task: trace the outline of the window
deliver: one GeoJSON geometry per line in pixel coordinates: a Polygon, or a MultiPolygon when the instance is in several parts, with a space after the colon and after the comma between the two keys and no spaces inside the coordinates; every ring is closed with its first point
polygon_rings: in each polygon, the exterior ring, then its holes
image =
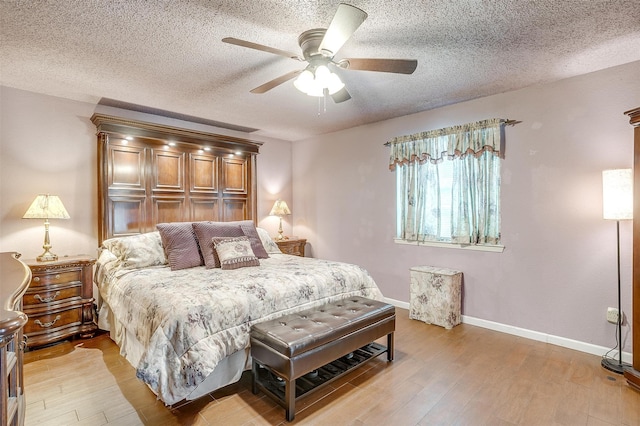
{"type": "Polygon", "coordinates": [[[500,245],[500,156],[502,141],[502,120],[492,119],[475,123],[395,138],[391,142],[391,157],[390,168],[396,172],[397,190],[397,238],[409,242],[439,242],[469,245],[500,245]]]}
{"type": "MultiPolygon", "coordinates": [[[[426,197],[427,200],[437,201],[434,206],[416,207],[427,216],[429,211],[440,211],[432,219],[431,224],[433,239],[437,241],[451,242],[451,214],[453,183],[453,160],[446,160],[435,165],[438,181],[431,189],[438,199],[426,197]]],[[[412,169],[412,164],[396,170],[397,198],[396,205],[398,209],[397,220],[397,237],[404,239],[406,227],[404,218],[408,215],[416,215],[417,211],[408,211],[411,207],[405,204],[408,187],[419,182],[426,188],[430,188],[429,182],[425,182],[432,174],[426,169],[430,166],[425,163],[424,167],[412,169]],[[420,176],[420,171],[424,171],[427,176],[420,176]],[[418,179],[413,179],[414,174],[418,179]]]]}

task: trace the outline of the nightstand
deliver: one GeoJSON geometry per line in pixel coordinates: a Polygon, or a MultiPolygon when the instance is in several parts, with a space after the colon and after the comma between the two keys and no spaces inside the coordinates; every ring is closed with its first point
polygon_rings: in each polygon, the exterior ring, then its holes
{"type": "Polygon", "coordinates": [[[283,253],[293,255],[304,257],[305,246],[307,239],[290,238],[292,239],[279,240],[275,240],[275,242],[283,253]]]}
{"type": "Polygon", "coordinates": [[[97,329],[94,319],[92,274],[96,259],[88,256],[76,256],[72,257],[61,257],[58,261],[44,262],[39,262],[35,260],[25,260],[32,273],[32,278],[28,288],[23,298],[23,312],[28,315],[28,321],[24,328],[24,333],[27,337],[27,347],[33,347],[48,344],[79,334],[83,337],[93,335],[97,329]]]}

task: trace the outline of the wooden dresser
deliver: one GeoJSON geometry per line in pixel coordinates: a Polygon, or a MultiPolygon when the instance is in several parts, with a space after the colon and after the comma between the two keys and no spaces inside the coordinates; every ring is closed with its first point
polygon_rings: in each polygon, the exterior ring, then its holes
{"type": "Polygon", "coordinates": [[[640,392],[640,107],[624,112],[629,117],[629,121],[634,129],[634,178],[633,189],[634,193],[633,226],[633,256],[632,279],[632,323],[631,327],[632,339],[632,366],[624,369],[624,374],[628,384],[640,392]]]}
{"type": "Polygon", "coordinates": [[[306,239],[290,238],[291,239],[278,240],[274,240],[282,252],[286,254],[295,255],[303,257],[305,256],[305,251],[306,239]]]}
{"type": "Polygon", "coordinates": [[[86,337],[95,333],[97,326],[94,320],[93,295],[93,284],[92,280],[93,268],[96,259],[84,256],[66,257],[50,262],[39,262],[32,260],[25,261],[31,270],[32,278],[28,289],[23,298],[23,309],[29,318],[24,330],[27,340],[27,344],[30,348],[55,342],[79,334],[86,337]]]}
{"type": "Polygon", "coordinates": [[[1,425],[24,425],[25,405],[23,375],[23,357],[24,343],[22,331],[24,326],[27,322],[27,317],[24,313],[20,312],[22,297],[27,288],[31,277],[31,273],[28,267],[18,259],[19,254],[5,252],[0,254],[0,376],[0,415],[1,425]]]}

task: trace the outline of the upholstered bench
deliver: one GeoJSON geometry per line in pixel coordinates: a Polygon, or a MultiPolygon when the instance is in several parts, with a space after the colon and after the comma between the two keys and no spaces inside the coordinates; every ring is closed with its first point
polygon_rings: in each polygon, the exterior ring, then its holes
{"type": "Polygon", "coordinates": [[[295,400],[307,392],[329,383],[356,366],[386,352],[388,362],[393,360],[393,334],[395,330],[395,307],[389,304],[357,296],[281,317],[277,319],[253,325],[251,329],[251,347],[253,382],[253,392],[263,391],[285,408],[287,421],[293,421],[295,413],[295,400]],[[373,341],[387,335],[387,347],[373,341]]]}

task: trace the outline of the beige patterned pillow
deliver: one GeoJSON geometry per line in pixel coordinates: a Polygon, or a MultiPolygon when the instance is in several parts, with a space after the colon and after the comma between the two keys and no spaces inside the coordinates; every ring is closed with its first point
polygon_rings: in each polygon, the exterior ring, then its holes
{"type": "Polygon", "coordinates": [[[166,264],[167,262],[164,251],[159,232],[153,232],[123,237],[118,237],[103,241],[102,245],[117,257],[119,264],[122,269],[135,269],[166,264]]]}
{"type": "Polygon", "coordinates": [[[266,230],[260,227],[256,228],[257,232],[265,250],[268,254],[277,253],[282,253],[277,244],[271,238],[266,230]]]}
{"type": "Polygon", "coordinates": [[[248,237],[243,236],[241,237],[233,237],[229,238],[219,237],[213,237],[212,242],[220,262],[222,270],[228,270],[252,266],[260,266],[259,260],[254,254],[248,237]]]}

